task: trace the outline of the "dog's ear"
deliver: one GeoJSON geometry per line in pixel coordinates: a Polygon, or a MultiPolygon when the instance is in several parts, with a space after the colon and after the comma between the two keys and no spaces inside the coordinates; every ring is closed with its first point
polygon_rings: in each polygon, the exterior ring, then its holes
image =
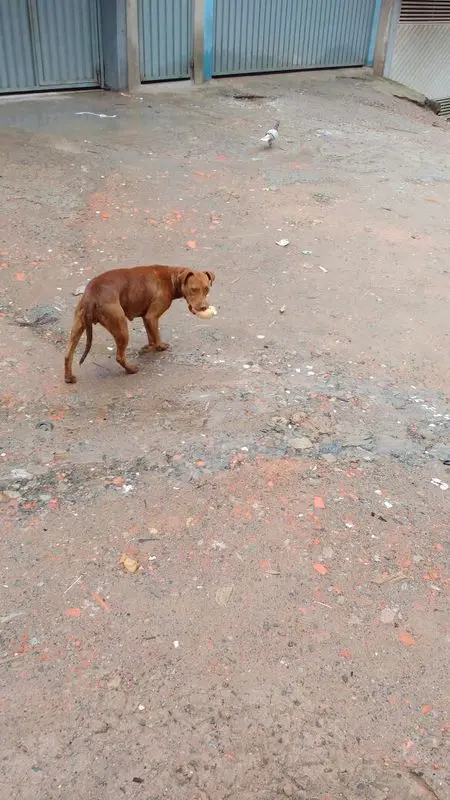
{"type": "Polygon", "coordinates": [[[206,271],[205,273],[209,279],[210,281],[211,286],[215,280],[215,273],[211,271],[206,271]]]}
{"type": "Polygon", "coordinates": [[[194,275],[193,271],[188,269],[185,269],[180,273],[178,278],[179,288],[181,292],[182,292],[186,285],[187,280],[192,276],[194,275]]]}

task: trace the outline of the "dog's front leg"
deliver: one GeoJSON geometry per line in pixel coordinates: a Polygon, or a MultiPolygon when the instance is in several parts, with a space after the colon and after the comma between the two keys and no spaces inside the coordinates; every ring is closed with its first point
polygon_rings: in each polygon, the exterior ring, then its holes
{"type": "Polygon", "coordinates": [[[165,311],[169,308],[170,304],[164,303],[165,304],[160,303],[156,304],[152,304],[143,319],[148,338],[148,345],[144,346],[140,352],[144,353],[152,351],[162,351],[166,350],[171,346],[167,343],[161,341],[159,329],[159,319],[165,311]]]}

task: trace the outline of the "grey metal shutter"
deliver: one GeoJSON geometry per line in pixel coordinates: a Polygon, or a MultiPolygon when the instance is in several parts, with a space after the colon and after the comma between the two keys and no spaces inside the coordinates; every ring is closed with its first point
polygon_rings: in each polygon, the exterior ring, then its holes
{"type": "Polygon", "coordinates": [[[142,81],[151,81],[189,78],[191,74],[191,64],[193,56],[193,0],[138,0],[138,11],[140,55],[140,69],[142,81]]]}
{"type": "Polygon", "coordinates": [[[366,61],[373,17],[375,0],[215,0],[214,31],[214,74],[219,75],[315,68],[364,65],[366,61]]]}
{"type": "Polygon", "coordinates": [[[87,87],[101,85],[101,64],[99,34],[99,15],[98,0],[0,0],[0,92],[10,92],[41,89],[87,87]]]}

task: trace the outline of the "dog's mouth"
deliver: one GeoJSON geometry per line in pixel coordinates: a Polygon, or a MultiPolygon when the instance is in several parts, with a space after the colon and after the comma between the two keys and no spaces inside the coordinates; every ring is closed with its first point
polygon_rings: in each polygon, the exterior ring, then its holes
{"type": "Polygon", "coordinates": [[[194,315],[195,315],[199,312],[206,310],[205,308],[201,308],[197,309],[193,308],[189,303],[188,305],[189,311],[194,315]]]}

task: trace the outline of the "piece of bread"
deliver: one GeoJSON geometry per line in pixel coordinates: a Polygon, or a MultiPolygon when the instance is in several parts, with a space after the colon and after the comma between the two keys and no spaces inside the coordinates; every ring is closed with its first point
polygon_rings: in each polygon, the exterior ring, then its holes
{"type": "Polygon", "coordinates": [[[195,312],[196,316],[197,316],[202,319],[209,319],[217,315],[217,311],[215,307],[213,306],[209,306],[207,310],[201,311],[197,311],[195,312]]]}

